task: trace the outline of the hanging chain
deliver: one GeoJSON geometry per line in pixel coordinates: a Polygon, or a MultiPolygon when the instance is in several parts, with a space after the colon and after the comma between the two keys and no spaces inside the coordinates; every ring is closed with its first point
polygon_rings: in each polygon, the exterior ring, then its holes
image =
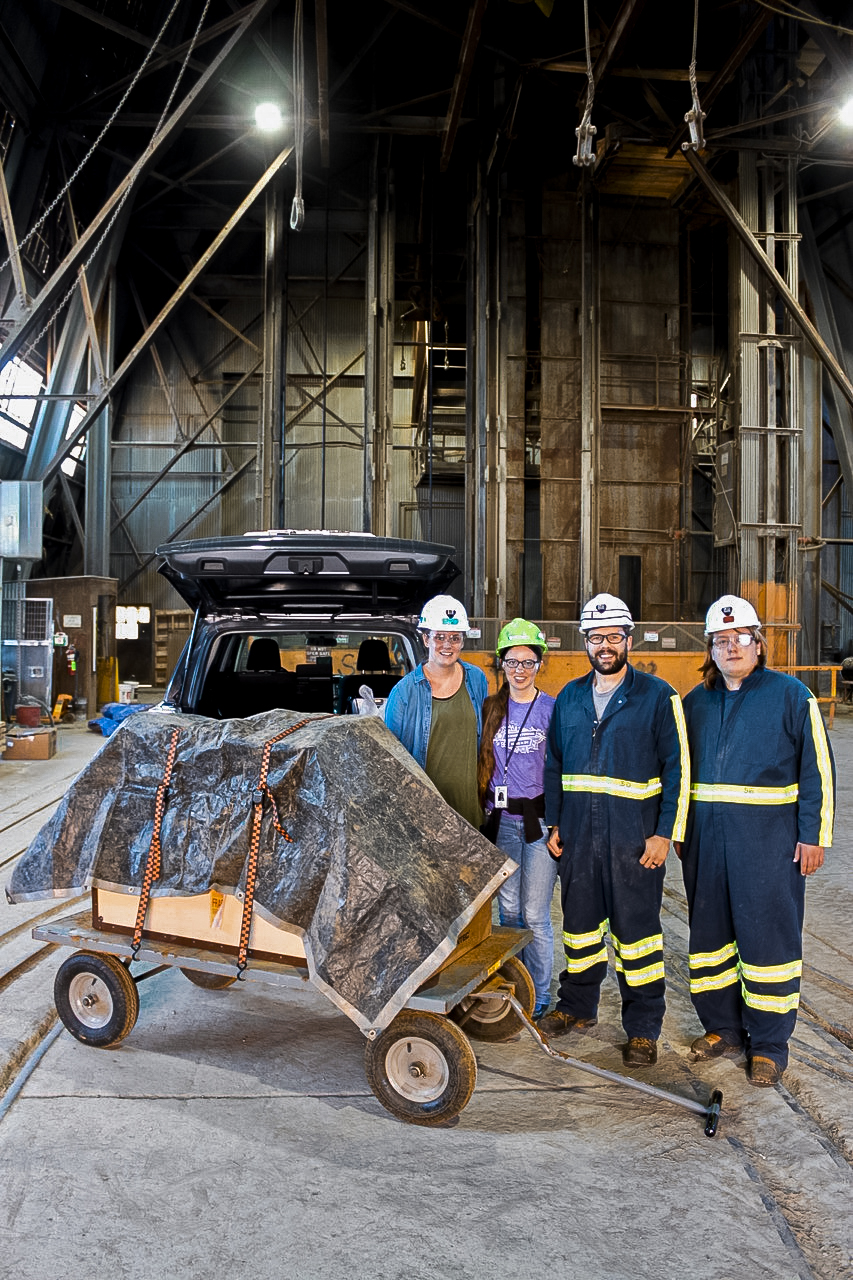
{"type": "Polygon", "coordinates": [[[587,88],[586,101],[581,123],[575,131],[578,142],[576,154],[573,158],[573,164],[580,167],[594,166],[597,158],[593,150],[593,139],[597,131],[591,122],[591,115],[595,84],[592,70],[589,27],[588,0],[584,0],[584,15],[587,74],[587,88]]]}
{"type": "Polygon", "coordinates": [[[302,174],[305,126],[305,86],[304,63],[303,18],[303,0],[296,0],[294,18],[293,53],[294,142],[295,158],[295,189],[290,218],[290,228],[295,231],[300,231],[304,224],[304,203],[302,193],[302,174]]]}
{"type": "Polygon", "coordinates": [[[694,24],[692,58],[689,70],[689,79],[691,91],[692,109],[685,114],[684,119],[688,126],[691,140],[682,144],[682,151],[691,150],[696,151],[703,150],[705,146],[702,124],[706,114],[701,109],[698,92],[696,60],[697,48],[699,5],[699,0],[695,0],[694,11],[694,24]]]}
{"type": "MultiPolygon", "coordinates": [[[[68,304],[79,287],[81,276],[85,274],[113,228],[138,178],[138,171],[128,185],[86,261],[78,269],[72,284],[60,302],[54,307],[40,332],[29,344],[22,358],[24,362],[41,341],[54,321],[68,304]]],[[[152,149],[161,131],[194,49],[211,1],[206,0],[202,13],[169,96],[145,152],[152,149]]],[[[66,185],[62,194],[67,190],[82,166],[83,161],[66,185]]],[[[174,11],[180,0],[175,0],[174,11]]],[[[165,23],[160,34],[165,30],[165,23]]]]}
{"type": "Polygon", "coordinates": [[[0,274],[5,269],[14,255],[19,253],[37,232],[65,195],[99,146],[135,87],[158,46],[181,0],[174,0],[172,7],[149,50],[127,89],[90,148],[61,189],[30,230],[18,243],[0,267],[0,274]]]}

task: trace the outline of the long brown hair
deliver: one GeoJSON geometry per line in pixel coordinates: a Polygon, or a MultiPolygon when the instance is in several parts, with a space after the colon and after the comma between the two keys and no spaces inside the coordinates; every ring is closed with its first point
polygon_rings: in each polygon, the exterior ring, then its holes
{"type": "MultiPolygon", "coordinates": [[[[508,714],[508,706],[510,695],[510,687],[502,668],[503,659],[510,648],[519,646],[510,646],[499,653],[496,664],[499,675],[503,677],[503,682],[496,693],[487,697],[483,705],[483,719],[477,771],[478,794],[481,807],[485,805],[486,795],[495,769],[494,744],[495,735],[503,720],[508,714]]],[[[525,645],[537,656],[537,660],[541,663],[543,651],[537,646],[525,645]]]]}
{"type": "MultiPolygon", "coordinates": [[[[707,636],[706,651],[704,662],[700,670],[705,688],[711,690],[716,686],[717,678],[721,673],[714,659],[712,651],[713,636],[707,636]]],[[[757,667],[765,667],[767,660],[767,644],[758,627],[752,626],[744,629],[750,631],[756,641],[758,650],[757,667]]]]}
{"type": "Polygon", "coordinates": [[[494,744],[494,737],[502,721],[507,714],[510,691],[509,684],[504,677],[504,682],[496,693],[487,697],[483,705],[483,722],[477,772],[478,795],[481,807],[485,805],[486,795],[495,769],[494,744]]]}

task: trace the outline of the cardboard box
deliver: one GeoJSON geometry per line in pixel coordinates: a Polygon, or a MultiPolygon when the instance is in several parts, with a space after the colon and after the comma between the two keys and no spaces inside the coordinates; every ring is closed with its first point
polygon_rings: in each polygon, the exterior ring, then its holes
{"type": "Polygon", "coordinates": [[[7,761],[44,760],[52,758],[56,754],[57,734],[54,728],[22,730],[18,727],[8,731],[5,738],[5,750],[2,758],[7,761]]]}

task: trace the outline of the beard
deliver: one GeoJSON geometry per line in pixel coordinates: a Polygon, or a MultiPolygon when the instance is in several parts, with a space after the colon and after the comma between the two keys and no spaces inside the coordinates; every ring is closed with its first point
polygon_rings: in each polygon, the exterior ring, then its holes
{"type": "Polygon", "coordinates": [[[615,651],[607,651],[603,654],[599,653],[588,653],[590,663],[594,670],[605,675],[616,674],[626,666],[628,661],[628,653],[627,648],[621,652],[615,651]],[[611,659],[610,652],[613,655],[611,659]]]}

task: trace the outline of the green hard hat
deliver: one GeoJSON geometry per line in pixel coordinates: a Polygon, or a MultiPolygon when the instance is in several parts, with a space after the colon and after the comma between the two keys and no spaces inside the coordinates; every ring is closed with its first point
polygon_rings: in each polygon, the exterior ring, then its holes
{"type": "Polygon", "coordinates": [[[522,618],[515,618],[503,627],[498,638],[496,652],[498,656],[503,650],[517,646],[535,647],[544,650],[547,646],[546,638],[537,625],[522,618]]]}

